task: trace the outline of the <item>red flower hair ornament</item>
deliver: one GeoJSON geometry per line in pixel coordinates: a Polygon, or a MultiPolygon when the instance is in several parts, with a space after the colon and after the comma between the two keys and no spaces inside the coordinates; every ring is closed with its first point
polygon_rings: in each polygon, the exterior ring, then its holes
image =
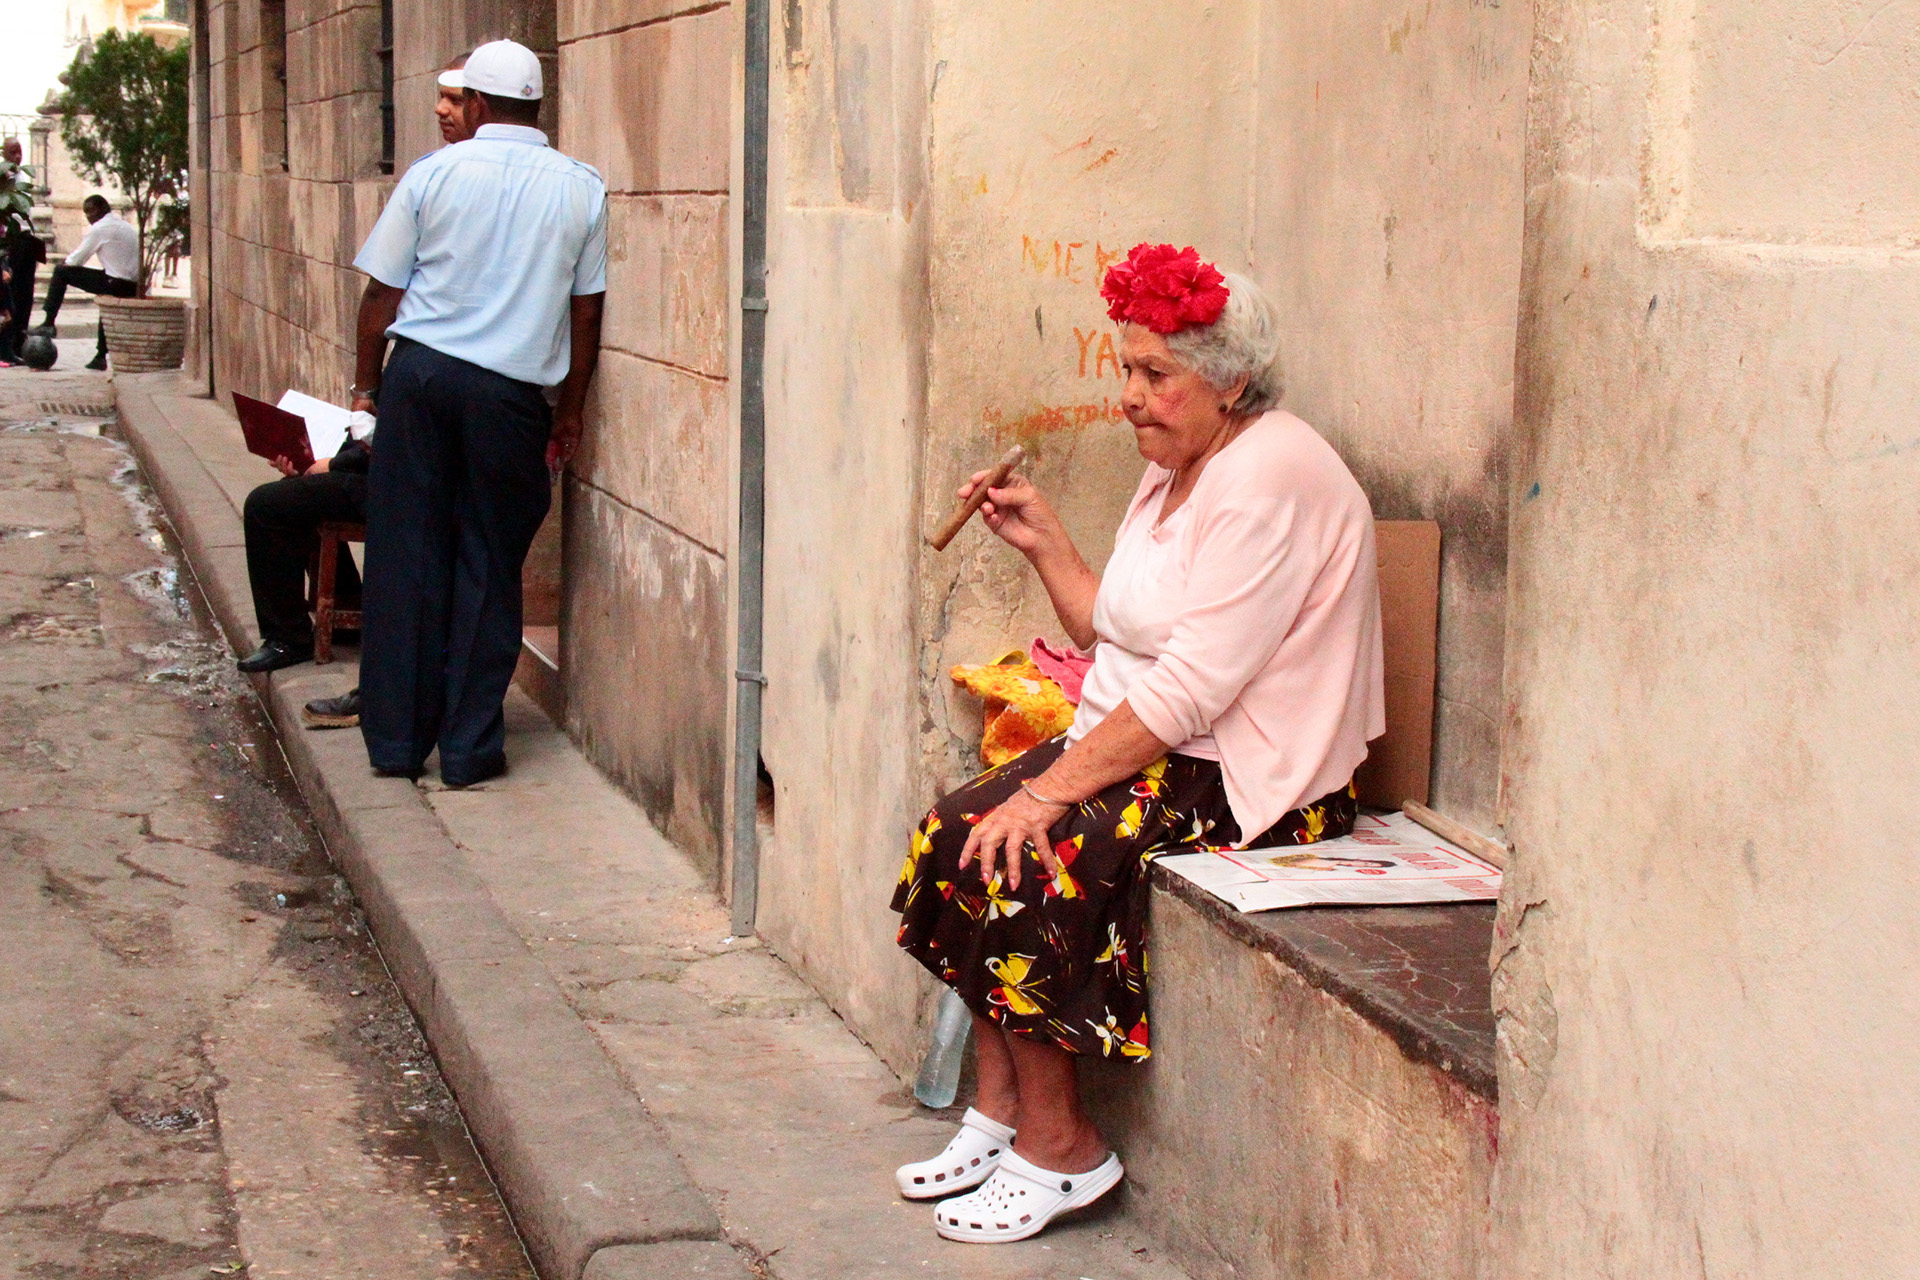
{"type": "Polygon", "coordinates": [[[1212,264],[1202,262],[1193,246],[1176,251],[1171,244],[1150,245],[1144,242],[1133,247],[1126,259],[1109,270],[1101,287],[1101,296],[1109,302],[1108,315],[1117,323],[1138,323],[1158,334],[1169,335],[1191,326],[1212,324],[1219,318],[1230,296],[1222,275],[1212,264]]]}

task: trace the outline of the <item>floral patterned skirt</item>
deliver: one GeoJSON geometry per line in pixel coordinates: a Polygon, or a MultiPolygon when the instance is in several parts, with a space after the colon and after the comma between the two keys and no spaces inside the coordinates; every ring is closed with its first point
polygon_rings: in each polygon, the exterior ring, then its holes
{"type": "MultiPolygon", "coordinates": [[[[1147,863],[1160,854],[1236,844],[1239,838],[1217,762],[1171,754],[1070,809],[1050,831],[1063,874],[1051,882],[1030,851],[1019,890],[1008,891],[1002,875],[983,885],[977,862],[962,873],[957,862],[973,825],[1052,765],[1066,748],[1059,737],[979,776],[938,802],[915,832],[891,905],[903,918],[898,944],[963,998],[970,1008],[1014,1032],[1045,1037],[1073,1053],[1145,1059],[1150,1052],[1147,1012],[1147,863]]],[[[1305,844],[1348,834],[1358,811],[1352,784],[1286,815],[1249,847],[1305,844]]]]}

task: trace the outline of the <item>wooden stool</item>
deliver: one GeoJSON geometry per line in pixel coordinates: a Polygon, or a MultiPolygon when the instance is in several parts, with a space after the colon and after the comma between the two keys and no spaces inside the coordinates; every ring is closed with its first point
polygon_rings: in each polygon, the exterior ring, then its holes
{"type": "Polygon", "coordinates": [[[318,531],[318,546],[310,566],[311,593],[308,600],[314,619],[314,664],[320,665],[332,662],[332,640],[335,627],[358,629],[362,624],[362,611],[341,609],[335,606],[335,582],[338,559],[343,543],[365,542],[365,525],[344,522],[321,522],[318,531]]]}

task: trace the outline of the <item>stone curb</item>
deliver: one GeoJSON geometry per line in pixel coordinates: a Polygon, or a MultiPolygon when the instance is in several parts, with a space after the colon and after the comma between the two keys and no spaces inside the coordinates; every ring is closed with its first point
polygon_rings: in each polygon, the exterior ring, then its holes
{"type": "MultiPolygon", "coordinates": [[[[716,1210],[692,1184],[657,1127],[512,927],[412,783],[371,775],[357,733],[308,733],[299,720],[306,699],[340,691],[326,668],[301,667],[257,681],[290,765],[336,862],[355,890],[390,970],[418,1018],[539,1272],[550,1280],[616,1280],[744,1274],[723,1236],[716,1210]]],[[[114,379],[123,430],[170,519],[216,618],[237,652],[255,643],[239,515],[191,447],[153,402],[150,378],[172,391],[173,374],[114,379]]]]}

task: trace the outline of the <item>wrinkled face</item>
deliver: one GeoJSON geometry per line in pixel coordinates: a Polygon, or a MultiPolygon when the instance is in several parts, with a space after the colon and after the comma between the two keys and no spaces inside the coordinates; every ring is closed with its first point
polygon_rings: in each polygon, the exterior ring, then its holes
{"type": "Polygon", "coordinates": [[[434,108],[443,142],[450,145],[473,137],[473,130],[467,122],[464,107],[464,90],[440,87],[434,108]]]}
{"type": "Polygon", "coordinates": [[[1124,325],[1119,352],[1126,380],[1120,404],[1134,428],[1138,450],[1145,459],[1175,471],[1199,457],[1218,437],[1230,422],[1221,405],[1237,398],[1237,391],[1226,393],[1211,387],[1172,353],[1164,338],[1139,324],[1124,325]]]}

